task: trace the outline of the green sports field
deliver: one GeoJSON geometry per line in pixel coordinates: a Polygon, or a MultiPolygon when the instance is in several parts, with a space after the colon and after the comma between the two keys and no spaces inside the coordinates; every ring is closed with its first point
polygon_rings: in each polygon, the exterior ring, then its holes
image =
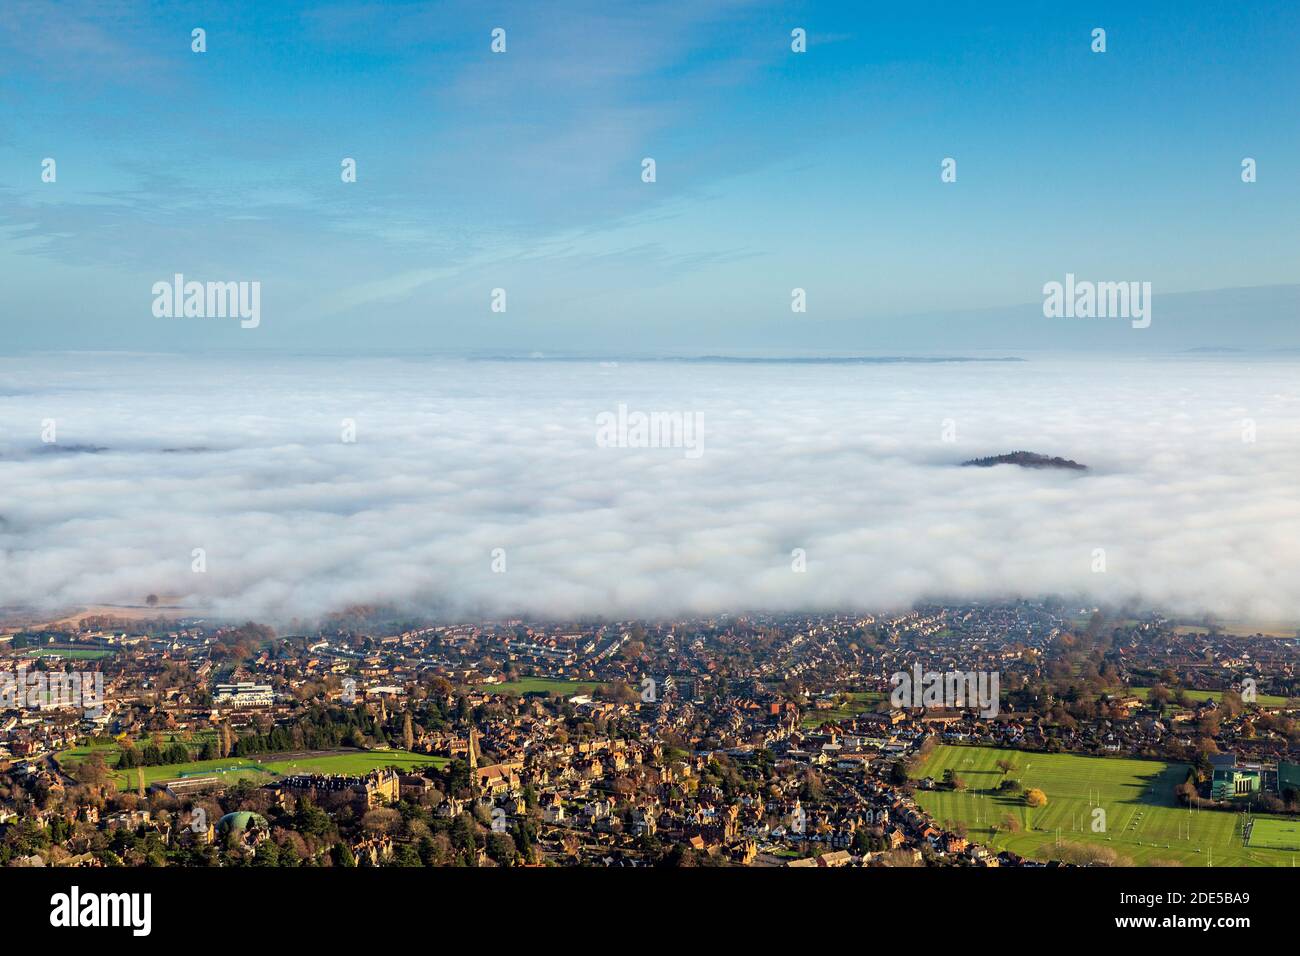
{"type": "MultiPolygon", "coordinates": [[[[1210,699],[1221,703],[1224,691],[1200,690],[1187,690],[1187,699],[1192,702],[1198,702],[1210,699]]],[[[1276,695],[1258,694],[1255,703],[1262,707],[1285,707],[1289,703],[1288,698],[1276,695]]],[[[1151,689],[1147,687],[1130,687],[1129,692],[1144,699],[1148,697],[1151,689]]],[[[1168,706],[1171,708],[1176,706],[1172,700],[1168,706]]],[[[1177,688],[1170,688],[1171,693],[1176,692],[1177,688]]],[[[1115,692],[1123,694],[1122,690],[1115,692]]]]}
{"type": "MultiPolygon", "coordinates": [[[[254,759],[229,757],[221,759],[142,767],[145,787],[160,782],[209,775],[217,776],[227,783],[233,783],[240,779],[248,779],[260,784],[269,781],[274,776],[254,759]]],[[[120,791],[134,791],[137,786],[137,769],[114,770],[118,755],[117,745],[95,745],[91,747],[80,747],[58,754],[58,760],[65,772],[71,773],[92,749],[103,753],[111,775],[120,791]]]]}
{"type": "Polygon", "coordinates": [[[27,651],[25,656],[34,658],[41,657],[55,657],[70,660],[99,660],[111,655],[112,651],[99,649],[85,648],[46,647],[27,651]]]}
{"type": "Polygon", "coordinates": [[[805,713],[801,723],[805,727],[817,727],[825,723],[835,723],[855,717],[863,713],[876,710],[887,697],[884,692],[872,691],[850,692],[848,704],[825,710],[812,709],[805,713]]]}
{"type": "Polygon", "coordinates": [[[568,696],[591,693],[595,689],[600,686],[599,682],[589,681],[573,681],[535,677],[526,677],[496,685],[484,685],[474,688],[485,692],[519,696],[531,693],[555,694],[568,696]]]}
{"type": "Polygon", "coordinates": [[[266,764],[267,768],[281,775],[300,773],[323,773],[347,775],[362,774],[374,769],[391,766],[403,772],[431,766],[442,768],[450,762],[448,758],[414,753],[401,750],[385,751],[367,751],[319,756],[297,757],[287,760],[272,760],[266,764]]]}
{"type": "MultiPolygon", "coordinates": [[[[402,750],[293,755],[290,759],[228,757],[210,760],[142,767],[146,788],[154,783],[209,775],[218,777],[228,784],[244,779],[260,784],[269,782],[278,776],[296,773],[324,773],[354,775],[389,766],[405,771],[431,766],[441,768],[449,762],[447,758],[414,753],[402,750]]],[[[77,765],[93,750],[102,752],[110,769],[115,766],[118,754],[117,744],[96,744],[74,748],[59,754],[58,759],[65,772],[72,773],[77,765]]],[[[126,770],[112,770],[111,775],[119,790],[131,791],[137,788],[137,774],[135,768],[126,770]]]]}
{"type": "Polygon", "coordinates": [[[1300,854],[1300,820],[1256,816],[1252,822],[1249,840],[1249,846],[1252,850],[1270,848],[1289,852],[1291,854],[1300,854]]]}
{"type": "Polygon", "coordinates": [[[917,790],[915,799],[941,825],[964,823],[971,839],[1039,860],[1060,857],[1056,847],[1058,828],[1061,841],[1110,848],[1121,858],[1119,862],[1146,865],[1169,863],[1190,866],[1290,866],[1299,854],[1258,843],[1269,838],[1272,822],[1300,825],[1280,818],[1255,817],[1256,823],[1269,822],[1247,848],[1241,840],[1242,814],[1218,811],[1191,812],[1175,804],[1174,788],[1186,778],[1186,766],[1143,760],[1025,752],[984,747],[939,746],[915,775],[940,781],[948,768],[963,778],[967,791],[917,790]],[[1026,808],[1021,794],[1006,794],[996,790],[1003,777],[995,762],[1005,757],[1016,766],[1007,776],[1046,793],[1049,805],[1038,809],[1026,808]],[[992,832],[991,824],[1000,824],[1008,814],[1018,822],[1019,832],[992,832]],[[1092,832],[1093,811],[1099,806],[1105,813],[1106,833],[1092,832]]]}

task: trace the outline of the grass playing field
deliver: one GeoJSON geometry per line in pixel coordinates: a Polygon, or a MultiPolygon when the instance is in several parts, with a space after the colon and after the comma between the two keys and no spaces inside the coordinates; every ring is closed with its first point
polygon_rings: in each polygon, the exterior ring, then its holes
{"type": "MultiPolygon", "coordinates": [[[[1198,702],[1210,699],[1220,703],[1224,691],[1203,690],[1187,690],[1187,696],[1190,702],[1198,702]]],[[[1262,707],[1283,707],[1287,705],[1288,698],[1275,695],[1257,694],[1255,703],[1262,707]]],[[[1147,687],[1132,687],[1127,690],[1136,696],[1147,698],[1151,689],[1147,687]]],[[[1172,708],[1176,705],[1171,701],[1168,708],[1172,708]]],[[[1177,689],[1171,687],[1171,692],[1177,689]]],[[[1122,690],[1115,692],[1122,694],[1122,690]]]]}
{"type": "MultiPolygon", "coordinates": [[[[1186,766],[1155,761],[1024,752],[984,747],[938,746],[915,775],[940,781],[948,768],[964,779],[967,791],[917,790],[916,801],[942,825],[964,823],[971,839],[1037,859],[1059,858],[1056,841],[1068,842],[1111,848],[1125,861],[1138,865],[1170,863],[1192,866],[1290,866],[1299,855],[1251,840],[1250,847],[1242,846],[1242,814],[1207,810],[1194,813],[1176,805],[1173,789],[1186,778],[1186,766]],[[1007,776],[1046,793],[1049,805],[1038,809],[1027,808],[1021,795],[1008,795],[996,790],[1004,776],[995,763],[1004,757],[1016,766],[1007,776]],[[1105,812],[1105,833],[1092,832],[1093,812],[1098,806],[1105,812]],[[991,831],[1009,815],[1019,824],[1019,832],[991,831]]],[[[1300,825],[1295,821],[1255,817],[1257,828],[1262,821],[1300,825]]],[[[1261,839],[1268,839],[1273,827],[1258,830],[1261,839]]]]}
{"type": "Polygon", "coordinates": [[[556,694],[568,696],[589,693],[599,686],[599,682],[587,681],[573,681],[533,677],[526,677],[495,685],[484,685],[481,689],[488,692],[518,696],[530,693],[556,694]]]}
{"type": "Polygon", "coordinates": [[[448,758],[397,750],[335,754],[322,756],[297,757],[283,761],[271,761],[266,764],[267,768],[281,775],[300,773],[322,773],[351,775],[362,774],[374,769],[392,766],[403,772],[430,766],[442,768],[450,762],[448,758]]]}
{"type": "MultiPolygon", "coordinates": [[[[240,779],[249,779],[258,783],[268,782],[274,776],[254,760],[246,758],[229,757],[223,759],[151,766],[139,768],[143,773],[145,787],[154,783],[211,774],[230,784],[240,779]]],[[[58,759],[65,772],[71,773],[92,749],[103,753],[109,768],[115,767],[118,755],[117,746],[96,744],[90,747],[79,747],[59,754],[58,759]]],[[[137,787],[137,770],[132,768],[125,770],[111,770],[111,776],[120,791],[134,791],[137,787]]]]}
{"type": "Polygon", "coordinates": [[[1286,851],[1292,854],[1300,854],[1300,821],[1273,817],[1255,817],[1251,825],[1249,843],[1251,849],[1269,848],[1286,851]]]}
{"type": "Polygon", "coordinates": [[[88,648],[75,648],[47,647],[28,651],[25,656],[34,658],[41,657],[55,657],[70,660],[98,660],[110,656],[112,651],[88,648]]]}
{"type": "MultiPolygon", "coordinates": [[[[446,758],[414,753],[402,750],[361,751],[315,755],[298,755],[286,760],[269,759],[263,764],[259,759],[235,757],[142,767],[146,788],[154,783],[207,775],[219,776],[227,784],[245,778],[255,783],[267,783],[277,776],[299,773],[361,774],[374,769],[391,766],[404,771],[431,766],[441,768],[450,761],[446,758]]],[[[110,768],[116,765],[118,750],[116,744],[97,744],[70,749],[59,754],[58,759],[65,772],[72,773],[77,765],[93,750],[101,752],[110,768]]],[[[138,787],[136,769],[111,772],[119,790],[130,791],[138,787]]]]}
{"type": "Polygon", "coordinates": [[[805,713],[801,723],[805,727],[816,727],[828,722],[835,723],[855,717],[865,712],[876,710],[882,701],[888,699],[884,692],[870,691],[849,693],[850,700],[846,706],[839,706],[825,710],[811,710],[805,713]]]}

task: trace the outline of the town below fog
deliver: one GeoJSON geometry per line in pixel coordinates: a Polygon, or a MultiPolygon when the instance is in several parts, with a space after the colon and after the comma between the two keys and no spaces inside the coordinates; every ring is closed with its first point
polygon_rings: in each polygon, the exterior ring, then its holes
{"type": "Polygon", "coordinates": [[[811,866],[1291,865],[1300,804],[1300,640],[1294,628],[1177,620],[1152,612],[1113,614],[1054,601],[922,604],[904,613],[750,614],[674,620],[433,622],[358,607],[305,631],[168,616],[152,598],[128,617],[106,609],[51,623],[13,625],[0,631],[0,862],[13,866],[513,866],[811,866]],[[968,675],[991,699],[951,699],[946,675],[968,675]],[[74,700],[57,692],[74,674],[87,693],[74,700]],[[912,684],[936,674],[933,697],[912,684]]]}

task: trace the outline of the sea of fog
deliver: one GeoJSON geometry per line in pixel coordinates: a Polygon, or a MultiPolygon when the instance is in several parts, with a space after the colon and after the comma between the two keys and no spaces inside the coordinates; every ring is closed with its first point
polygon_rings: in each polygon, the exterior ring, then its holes
{"type": "Polygon", "coordinates": [[[140,604],[148,593],[209,613],[274,620],[313,616],[355,604],[390,604],[457,617],[506,614],[643,616],[740,610],[894,608],[925,598],[1063,595],[1098,603],[1138,602],[1180,613],[1269,620],[1300,620],[1300,360],[1274,357],[1043,357],[1017,362],[917,363],[788,363],[158,355],[83,353],[0,357],[0,606],[52,610],[107,603],[140,604]],[[959,467],[964,459],[1019,449],[1072,458],[1089,466],[1088,472],[959,467]],[[640,447],[639,415],[680,413],[679,447],[640,447]]]}

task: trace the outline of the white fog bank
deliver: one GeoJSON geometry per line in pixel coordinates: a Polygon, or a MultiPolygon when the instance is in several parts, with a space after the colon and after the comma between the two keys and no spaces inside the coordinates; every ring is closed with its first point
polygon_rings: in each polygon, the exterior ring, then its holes
{"type": "Polygon", "coordinates": [[[356,604],[390,604],[454,615],[652,616],[696,612],[900,607],[929,596],[988,598],[1051,593],[1235,618],[1300,619],[1300,361],[1229,358],[1037,358],[1021,363],[863,365],[541,362],[64,354],[0,358],[0,606],[53,610],[105,603],[140,604],[149,593],[212,613],[275,620],[314,616],[356,604]],[[694,449],[599,446],[598,420],[625,413],[681,412],[703,428],[694,449]],[[1087,473],[957,467],[962,460],[1021,448],[1087,463],[1087,473]],[[194,548],[203,550],[207,571],[194,572],[194,548]],[[806,555],[806,571],[793,571],[795,548],[806,555]]]}

